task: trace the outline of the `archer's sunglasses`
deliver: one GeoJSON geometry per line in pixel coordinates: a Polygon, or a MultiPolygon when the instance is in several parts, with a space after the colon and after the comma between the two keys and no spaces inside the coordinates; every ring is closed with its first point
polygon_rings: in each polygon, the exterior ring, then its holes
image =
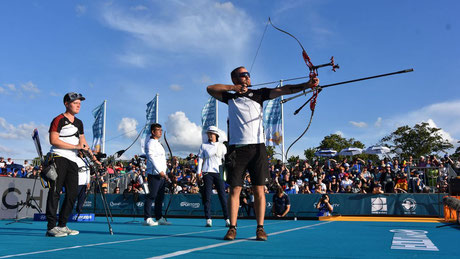
{"type": "Polygon", "coordinates": [[[238,76],[241,77],[246,77],[250,78],[250,73],[248,72],[241,72],[243,73],[239,73],[238,76]]]}

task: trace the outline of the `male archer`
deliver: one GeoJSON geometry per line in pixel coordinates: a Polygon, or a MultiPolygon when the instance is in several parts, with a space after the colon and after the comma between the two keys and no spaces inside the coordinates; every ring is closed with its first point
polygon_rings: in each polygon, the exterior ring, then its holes
{"type": "Polygon", "coordinates": [[[231,78],[234,85],[217,84],[208,86],[207,91],[212,96],[228,105],[229,131],[229,153],[234,152],[234,156],[235,162],[233,168],[229,168],[227,181],[230,186],[230,195],[228,205],[230,216],[230,226],[228,231],[224,238],[226,240],[233,240],[236,236],[236,228],[239,204],[240,193],[242,189],[244,173],[248,170],[250,174],[252,184],[252,188],[255,198],[255,210],[257,225],[256,233],[257,239],[264,241],[268,239],[263,227],[266,206],[264,190],[264,186],[268,184],[269,174],[266,148],[264,143],[263,116],[263,102],[287,94],[293,94],[306,89],[318,86],[320,80],[315,77],[304,83],[292,85],[287,85],[277,88],[264,88],[253,90],[248,88],[251,84],[250,74],[245,67],[240,66],[234,69],[231,73],[231,78]]]}
{"type": "Polygon", "coordinates": [[[167,168],[165,151],[159,140],[162,135],[162,125],[153,122],[150,127],[151,136],[147,143],[145,148],[147,157],[147,167],[146,171],[147,175],[147,180],[149,192],[145,197],[144,208],[144,226],[170,225],[163,216],[162,213],[162,206],[164,198],[166,179],[167,178],[166,171],[167,168]],[[156,222],[152,216],[151,209],[153,201],[155,202],[154,214],[156,222]]]}

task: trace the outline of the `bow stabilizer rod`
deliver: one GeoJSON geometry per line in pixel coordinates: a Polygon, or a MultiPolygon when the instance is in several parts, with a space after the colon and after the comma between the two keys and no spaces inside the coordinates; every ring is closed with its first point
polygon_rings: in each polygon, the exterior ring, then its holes
{"type": "Polygon", "coordinates": [[[389,76],[399,74],[411,72],[415,70],[412,68],[409,69],[407,69],[399,71],[383,74],[367,77],[361,78],[345,81],[319,86],[314,89],[309,90],[297,95],[285,99],[281,101],[281,103],[285,103],[289,101],[305,95],[316,90],[321,89],[322,89],[333,86],[347,84],[360,81],[368,80],[376,78],[389,76]]]}

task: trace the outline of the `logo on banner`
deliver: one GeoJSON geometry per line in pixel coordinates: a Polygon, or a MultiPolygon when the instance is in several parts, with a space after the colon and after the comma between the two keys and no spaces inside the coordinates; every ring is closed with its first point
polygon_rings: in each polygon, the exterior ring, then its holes
{"type": "Polygon", "coordinates": [[[407,198],[403,200],[402,204],[401,204],[405,214],[416,214],[416,210],[417,204],[415,200],[411,198],[407,198]]]}
{"type": "Polygon", "coordinates": [[[195,208],[195,209],[200,207],[200,203],[193,203],[185,202],[181,202],[180,205],[180,207],[188,207],[195,208]]]}
{"type": "Polygon", "coordinates": [[[86,200],[83,205],[83,207],[92,207],[92,201],[90,201],[86,200]]]}
{"type": "Polygon", "coordinates": [[[111,207],[120,206],[126,206],[130,204],[126,202],[115,202],[111,201],[110,204],[111,207]]]}
{"type": "Polygon", "coordinates": [[[371,198],[371,214],[387,214],[387,201],[386,197],[379,197],[375,198],[371,198]]]}

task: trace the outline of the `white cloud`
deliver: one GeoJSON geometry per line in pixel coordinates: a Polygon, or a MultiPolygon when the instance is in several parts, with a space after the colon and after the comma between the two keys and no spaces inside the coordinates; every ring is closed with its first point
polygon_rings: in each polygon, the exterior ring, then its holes
{"type": "Polygon", "coordinates": [[[149,9],[145,6],[143,5],[138,5],[130,8],[132,9],[130,10],[139,11],[145,11],[149,9]]]}
{"type": "Polygon", "coordinates": [[[353,137],[367,143],[375,144],[383,137],[394,131],[399,127],[407,125],[407,126],[412,127],[423,122],[427,122],[430,126],[439,128],[441,129],[440,133],[443,138],[447,140],[456,147],[459,146],[457,142],[460,138],[460,100],[437,103],[429,105],[413,111],[404,111],[399,114],[395,114],[388,118],[378,117],[374,127],[369,128],[365,131],[357,134],[347,132],[349,135],[353,135],[353,137]]]}
{"type": "Polygon", "coordinates": [[[33,93],[40,93],[40,91],[35,84],[30,81],[28,82],[27,82],[21,85],[21,87],[24,92],[33,93]]]}
{"type": "Polygon", "coordinates": [[[286,1],[286,0],[280,2],[280,6],[276,7],[274,11],[275,11],[274,16],[276,16],[276,17],[281,15],[284,13],[291,13],[293,9],[295,9],[299,8],[302,3],[301,1],[286,1]]]}
{"type": "Polygon", "coordinates": [[[417,110],[407,113],[401,114],[389,119],[387,122],[387,126],[391,126],[395,128],[399,126],[408,125],[412,127],[413,126],[418,123],[425,122],[431,123],[444,131],[445,137],[449,136],[453,142],[460,139],[460,100],[456,100],[452,101],[432,104],[417,110]]]}
{"type": "Polygon", "coordinates": [[[138,124],[137,120],[133,118],[129,118],[125,117],[123,118],[122,118],[118,126],[118,131],[120,131],[124,133],[128,138],[132,138],[136,137],[138,133],[136,128],[138,124]]]}
{"type": "Polygon", "coordinates": [[[173,84],[168,87],[172,90],[178,92],[176,91],[180,91],[184,88],[183,87],[177,84],[173,84]]]}
{"type": "Polygon", "coordinates": [[[81,16],[85,14],[87,10],[87,7],[84,5],[77,5],[75,8],[75,9],[77,16],[81,16]]]}
{"type": "Polygon", "coordinates": [[[120,61],[136,67],[144,68],[148,62],[145,56],[140,54],[129,53],[129,54],[122,55],[118,55],[118,58],[120,61]]]}
{"type": "Polygon", "coordinates": [[[381,127],[382,123],[382,118],[380,117],[379,116],[374,124],[375,127],[381,127]]]}
{"type": "Polygon", "coordinates": [[[456,135],[460,134],[460,100],[454,100],[456,101],[445,102],[433,104],[425,107],[419,110],[409,113],[408,117],[414,120],[423,121],[427,121],[432,118],[436,123],[440,127],[451,133],[456,135]]]}
{"type": "MultiPolygon", "coordinates": [[[[449,133],[442,129],[441,130],[440,128],[439,133],[443,138],[447,140],[451,143],[454,144],[452,143],[456,142],[449,133]]],[[[436,124],[432,119],[430,119],[426,121],[431,128],[439,128],[436,124]]]]}
{"type": "Polygon", "coordinates": [[[345,136],[343,132],[338,130],[339,131],[334,132],[334,134],[336,134],[342,137],[344,137],[345,136]]]}
{"type": "MultiPolygon", "coordinates": [[[[214,56],[218,55],[222,58],[236,60],[240,59],[234,53],[240,53],[247,49],[247,44],[250,40],[254,26],[252,21],[245,11],[236,7],[230,2],[221,3],[210,0],[197,0],[192,3],[182,0],[176,1],[156,1],[149,6],[150,12],[139,12],[130,8],[123,8],[113,3],[105,5],[102,11],[102,17],[104,22],[113,29],[127,33],[136,39],[130,46],[137,44],[137,40],[141,41],[143,45],[153,49],[183,54],[187,52],[196,55],[207,55],[214,56]]],[[[133,62],[129,64],[135,65],[140,63],[133,62]]],[[[145,52],[145,56],[152,55],[145,52]]],[[[130,61],[129,58],[123,61],[130,61]]]]}
{"type": "Polygon", "coordinates": [[[201,134],[202,130],[200,126],[192,122],[186,117],[185,113],[181,111],[178,111],[174,113],[169,115],[164,128],[167,132],[167,138],[172,148],[173,152],[192,153],[197,153],[202,142],[201,134]]]}
{"type": "Polygon", "coordinates": [[[208,84],[211,83],[211,78],[207,75],[203,75],[200,81],[200,83],[204,84],[208,84]]]}
{"type": "Polygon", "coordinates": [[[4,146],[0,145],[0,153],[3,154],[7,153],[8,154],[13,154],[15,153],[14,150],[4,146]]]}
{"type": "Polygon", "coordinates": [[[349,123],[356,127],[360,128],[364,128],[367,127],[367,123],[363,122],[361,122],[349,121],[349,123]]]}
{"type": "Polygon", "coordinates": [[[61,94],[59,94],[53,91],[52,91],[48,94],[51,96],[56,96],[54,97],[61,96],[61,94]]]}
{"type": "Polygon", "coordinates": [[[9,90],[14,92],[15,90],[16,92],[16,86],[13,84],[5,84],[5,85],[9,90]]]}
{"type": "Polygon", "coordinates": [[[29,96],[30,98],[34,98],[36,94],[38,94],[41,92],[39,88],[31,81],[27,81],[29,82],[21,83],[19,87],[15,84],[7,83],[9,84],[4,84],[4,88],[0,88],[0,93],[8,94],[12,94],[18,97],[21,97],[25,95],[29,96]]]}
{"type": "Polygon", "coordinates": [[[25,123],[17,125],[16,126],[7,122],[5,118],[0,117],[0,138],[5,139],[25,139],[29,140],[30,139],[34,129],[37,128],[39,129],[39,132],[43,133],[47,132],[48,129],[44,124],[38,125],[34,122],[25,123]]]}

